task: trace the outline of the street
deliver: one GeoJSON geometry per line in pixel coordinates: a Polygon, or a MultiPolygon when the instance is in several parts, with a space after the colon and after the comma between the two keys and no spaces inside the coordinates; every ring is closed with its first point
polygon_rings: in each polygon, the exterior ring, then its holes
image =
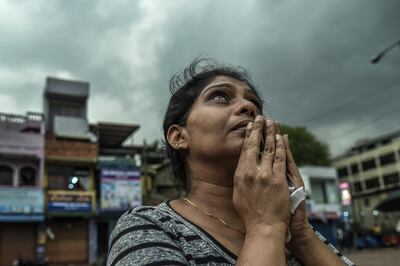
{"type": "Polygon", "coordinates": [[[353,261],[357,266],[381,266],[398,265],[400,258],[400,248],[399,247],[395,248],[385,248],[356,251],[353,251],[348,253],[344,253],[346,257],[353,261]]]}

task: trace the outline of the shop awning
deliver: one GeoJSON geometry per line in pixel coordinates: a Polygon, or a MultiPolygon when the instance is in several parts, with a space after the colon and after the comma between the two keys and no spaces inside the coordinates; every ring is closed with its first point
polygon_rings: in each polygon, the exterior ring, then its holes
{"type": "Polygon", "coordinates": [[[0,222],[41,222],[45,220],[45,218],[43,214],[22,215],[16,214],[15,215],[11,214],[7,215],[0,215],[0,222]]]}
{"type": "Polygon", "coordinates": [[[138,130],[140,126],[136,124],[111,123],[104,122],[100,122],[96,125],[92,125],[98,131],[99,143],[100,148],[120,148],[125,140],[137,130],[138,130]]]}
{"type": "Polygon", "coordinates": [[[385,212],[393,212],[400,211],[400,189],[390,193],[387,198],[381,201],[375,208],[376,209],[385,212]]]}

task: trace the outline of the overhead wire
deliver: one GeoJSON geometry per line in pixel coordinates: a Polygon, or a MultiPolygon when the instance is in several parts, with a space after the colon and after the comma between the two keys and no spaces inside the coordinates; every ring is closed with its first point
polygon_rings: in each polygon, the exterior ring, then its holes
{"type": "MultiPolygon", "coordinates": [[[[394,105],[395,108],[391,108],[382,114],[373,118],[372,120],[374,121],[378,121],[382,118],[388,115],[397,112],[395,111],[400,111],[400,105],[394,105]]],[[[359,130],[370,124],[371,124],[371,120],[367,121],[364,121],[366,122],[357,125],[357,126],[340,133],[342,135],[350,134],[359,130]]],[[[400,125],[397,125],[398,128],[400,125]]]]}
{"type": "Polygon", "coordinates": [[[394,88],[395,88],[396,85],[400,84],[400,81],[397,81],[387,86],[386,87],[377,89],[366,95],[363,96],[371,100],[363,101],[362,101],[355,99],[340,105],[330,110],[303,120],[303,124],[309,123],[309,122],[317,120],[330,115],[330,114],[337,113],[341,111],[346,108],[351,107],[355,105],[364,105],[370,102],[376,101],[376,97],[370,97],[380,93],[387,92],[394,88]]]}

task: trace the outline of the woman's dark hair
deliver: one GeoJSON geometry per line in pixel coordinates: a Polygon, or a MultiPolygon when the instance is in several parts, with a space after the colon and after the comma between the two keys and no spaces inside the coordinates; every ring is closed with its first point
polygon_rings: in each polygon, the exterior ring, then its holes
{"type": "Polygon", "coordinates": [[[173,178],[174,183],[179,192],[187,188],[187,184],[185,168],[181,155],[178,151],[172,148],[167,139],[167,134],[169,127],[176,124],[184,127],[193,104],[203,89],[217,76],[227,76],[246,83],[259,99],[262,103],[263,102],[257,91],[249,74],[243,67],[236,67],[229,65],[220,63],[213,59],[205,58],[195,58],[186,68],[174,74],[170,80],[169,88],[172,95],[165,115],[163,125],[164,141],[166,153],[171,162],[173,178]]]}

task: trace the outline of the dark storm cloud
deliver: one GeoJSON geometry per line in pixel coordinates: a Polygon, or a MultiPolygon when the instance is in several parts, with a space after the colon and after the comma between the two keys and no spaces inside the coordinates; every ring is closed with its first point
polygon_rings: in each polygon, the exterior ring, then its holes
{"type": "Polygon", "coordinates": [[[29,109],[41,110],[41,92],[47,75],[85,80],[91,82],[91,97],[89,103],[89,116],[92,122],[103,120],[140,123],[141,128],[134,141],[139,144],[145,136],[150,141],[160,137],[162,117],[169,98],[168,81],[170,75],[188,64],[193,57],[202,54],[213,56],[222,61],[244,66],[251,72],[267,102],[267,113],[282,122],[291,125],[305,125],[322,140],[329,144],[333,154],[338,154],[358,139],[399,128],[400,66],[400,52],[392,51],[377,65],[372,65],[368,62],[371,56],[392,42],[400,38],[400,2],[395,0],[374,1],[259,1],[112,1],[54,1],[22,2],[11,1],[0,4],[0,32],[2,39],[0,46],[0,97],[1,111],[22,113],[29,109]]]}

